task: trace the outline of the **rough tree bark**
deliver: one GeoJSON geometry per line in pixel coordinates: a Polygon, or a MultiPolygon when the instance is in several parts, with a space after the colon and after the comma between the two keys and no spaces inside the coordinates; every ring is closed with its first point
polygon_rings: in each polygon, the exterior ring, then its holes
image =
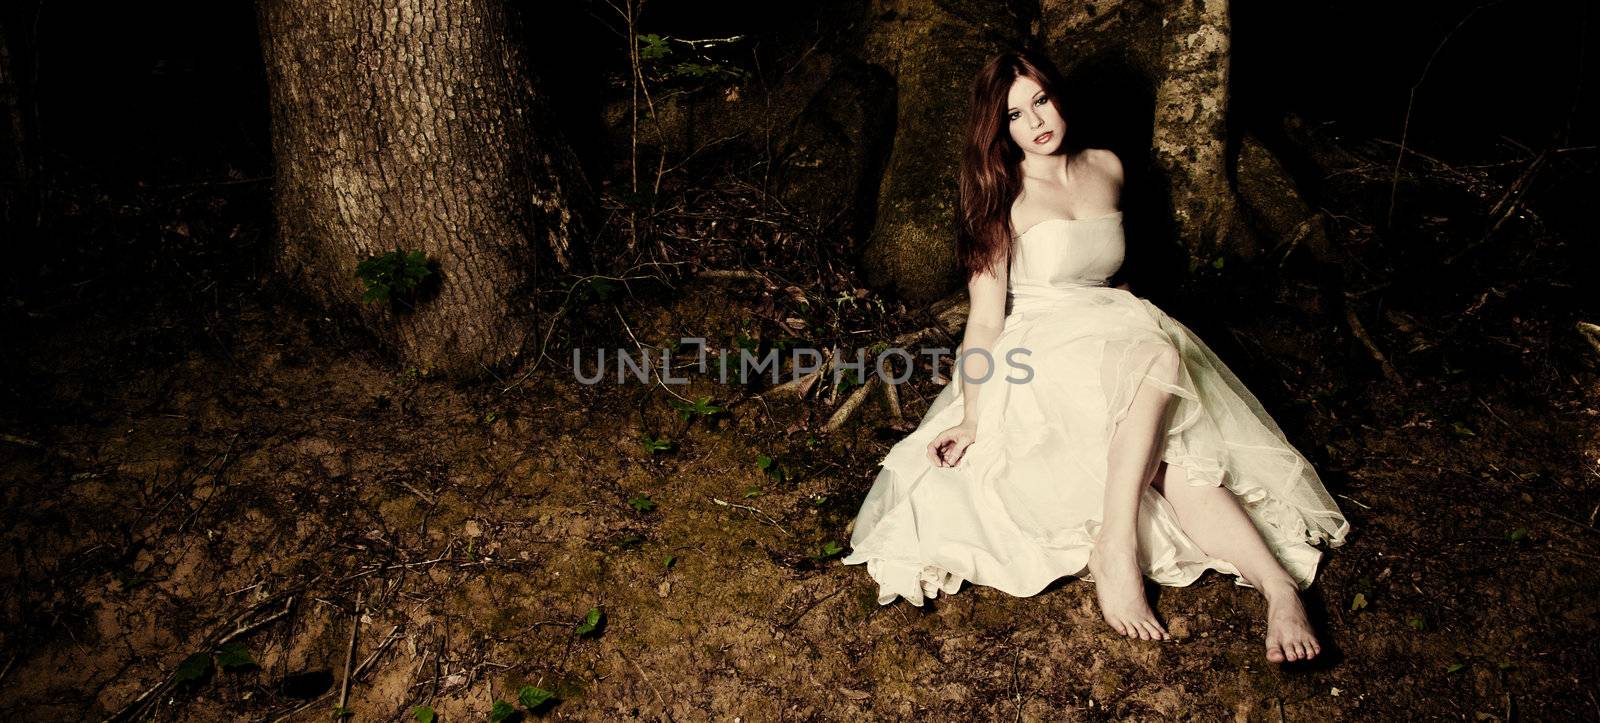
{"type": "Polygon", "coordinates": [[[531,316],[536,275],[581,264],[580,220],[590,192],[580,169],[544,111],[518,38],[518,19],[503,0],[259,0],[258,22],[268,75],[276,172],[277,270],[295,288],[340,320],[359,323],[411,365],[457,377],[472,377],[514,361],[534,335],[531,316]],[[409,309],[362,302],[356,267],[362,259],[397,248],[423,251],[438,264],[438,293],[409,309]]]}
{"type": "Polygon", "coordinates": [[[962,288],[954,270],[953,209],[961,116],[971,76],[988,56],[1029,36],[1036,37],[1073,86],[1124,83],[1128,88],[1105,89],[1105,98],[1077,95],[1065,99],[1091,106],[1078,109],[1079,116],[1122,127],[1112,134],[1137,141],[1141,147],[1121,149],[1125,166],[1151,166],[1175,235],[1194,262],[1209,261],[1222,252],[1250,258],[1270,246],[1300,241],[1321,258],[1328,250],[1320,219],[1303,202],[1283,167],[1255,137],[1229,128],[1229,9],[1227,0],[1108,0],[1094,3],[1054,0],[974,5],[953,0],[875,0],[868,15],[869,29],[862,57],[886,69],[896,82],[899,104],[892,155],[880,187],[876,225],[862,257],[869,281],[913,301],[928,302],[962,288]],[[1111,80],[1082,76],[1120,72],[1111,80]],[[1021,23],[1021,33],[1007,32],[1021,23]]]}
{"type": "Polygon", "coordinates": [[[8,242],[5,251],[14,257],[35,254],[30,238],[37,220],[38,188],[35,176],[36,150],[30,85],[28,81],[29,59],[26,54],[26,44],[31,40],[23,30],[31,15],[19,6],[0,10],[0,233],[8,242]]]}
{"type": "Polygon", "coordinates": [[[936,300],[964,282],[957,272],[954,230],[958,164],[970,79],[995,52],[1026,37],[1034,10],[1023,3],[1000,3],[981,0],[872,0],[867,10],[868,31],[862,57],[887,71],[896,81],[897,108],[893,147],[879,187],[875,225],[861,253],[867,282],[918,303],[936,300]]]}

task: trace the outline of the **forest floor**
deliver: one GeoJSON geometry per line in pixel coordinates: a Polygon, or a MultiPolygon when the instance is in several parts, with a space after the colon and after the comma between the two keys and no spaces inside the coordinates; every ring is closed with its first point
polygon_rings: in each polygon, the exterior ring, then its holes
{"type": "Polygon", "coordinates": [[[414,706],[431,706],[443,721],[488,720],[500,700],[513,718],[692,720],[1111,720],[1596,719],[1600,632],[1596,356],[1573,325],[1600,312],[1578,290],[1580,253],[1528,212],[1453,272],[1434,266],[1442,248],[1472,243],[1486,211],[1450,183],[1411,179],[1408,193],[1454,198],[1456,220],[1423,216],[1404,233],[1375,231],[1382,149],[1356,150],[1335,190],[1329,228],[1357,262],[1347,297],[1370,342],[1394,367],[1387,375],[1339,308],[1316,309],[1314,286],[1291,265],[1220,296],[1197,283],[1171,311],[1214,345],[1313,462],[1353,526],[1347,544],[1326,554],[1308,599],[1324,651],[1314,662],[1279,666],[1263,658],[1264,601],[1213,571],[1189,587],[1150,589],[1174,641],[1126,641],[1100,620],[1091,585],[1066,577],[1028,599],[969,584],[918,609],[903,601],[880,607],[864,567],[840,565],[851,521],[885,451],[915,423],[939,389],[926,368],[900,389],[901,423],[870,404],[834,434],[819,429],[848,391],[768,400],[693,372],[688,385],[578,383],[570,366],[572,343],[612,349],[699,335],[723,346],[886,339],[928,325],[927,317],[864,291],[824,239],[753,218],[766,212],[739,187],[699,188],[693,214],[658,216],[663,259],[749,272],[745,277],[587,281],[564,308],[548,357],[508,378],[461,386],[395,365],[263,287],[264,185],[189,194],[177,213],[146,189],[81,193],[97,210],[96,231],[150,234],[147,216],[161,212],[159,252],[108,249],[100,274],[6,301],[13,331],[5,358],[0,471],[6,501],[0,711],[24,720],[306,720],[331,718],[342,695],[352,720],[411,720],[414,706]]]}

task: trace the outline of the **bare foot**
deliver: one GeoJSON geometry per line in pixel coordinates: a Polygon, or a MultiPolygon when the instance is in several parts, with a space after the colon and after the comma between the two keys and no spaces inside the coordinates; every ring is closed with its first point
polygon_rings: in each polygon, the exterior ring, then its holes
{"type": "Polygon", "coordinates": [[[1320,653],[1320,645],[1316,639],[1299,598],[1298,588],[1291,582],[1283,582],[1264,590],[1268,603],[1268,630],[1265,641],[1266,655],[1269,661],[1277,663],[1308,660],[1320,653]]]}
{"type": "Polygon", "coordinates": [[[1131,638],[1149,640],[1167,640],[1171,637],[1158,621],[1145,600],[1143,589],[1143,576],[1138,566],[1135,551],[1130,547],[1107,545],[1105,550],[1097,543],[1091,550],[1088,566],[1095,583],[1097,597],[1104,620],[1121,634],[1131,638]]]}

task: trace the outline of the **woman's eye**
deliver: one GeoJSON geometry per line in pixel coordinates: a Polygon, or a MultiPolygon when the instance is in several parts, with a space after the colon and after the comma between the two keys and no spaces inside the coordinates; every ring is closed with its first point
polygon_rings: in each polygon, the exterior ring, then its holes
{"type": "Polygon", "coordinates": [[[1008,120],[1015,120],[1020,117],[1020,113],[1014,113],[1008,114],[1008,120]]]}
{"type": "Polygon", "coordinates": [[[1045,102],[1048,98],[1047,96],[1042,96],[1036,101],[1036,105],[1039,105],[1045,102]]]}

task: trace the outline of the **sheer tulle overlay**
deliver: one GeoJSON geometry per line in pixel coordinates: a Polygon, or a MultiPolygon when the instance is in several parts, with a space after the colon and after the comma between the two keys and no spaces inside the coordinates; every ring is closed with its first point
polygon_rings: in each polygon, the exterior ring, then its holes
{"type": "MultiPolygon", "coordinates": [[[[1197,336],[1149,302],[1104,284],[1124,260],[1121,212],[1092,219],[1052,219],[1028,229],[1019,238],[1011,270],[1006,323],[993,348],[994,374],[981,390],[977,438],[956,468],[935,467],[924,453],[933,436],[961,421],[965,406],[959,383],[948,384],[936,397],[917,429],[889,450],[855,520],[847,564],[863,564],[879,585],[880,605],[902,597],[917,606],[940,592],[956,593],[964,579],[1018,596],[1032,596],[1063,575],[1093,580],[1087,570],[1088,553],[1101,524],[1109,445],[1142,385],[1151,385],[1172,395],[1157,452],[1165,462],[1183,468],[1189,485],[1226,486],[1237,499],[1280,562],[1303,589],[1312,583],[1322,552],[1315,544],[1342,545],[1350,526],[1312,468],[1256,399],[1197,336]],[[1158,358],[1175,351],[1181,361],[1177,375],[1153,373],[1158,358]]],[[[1163,585],[1189,585],[1208,569],[1239,576],[1233,564],[1207,555],[1185,534],[1167,498],[1148,485],[1142,493],[1137,530],[1140,563],[1146,576],[1163,585]]]]}

